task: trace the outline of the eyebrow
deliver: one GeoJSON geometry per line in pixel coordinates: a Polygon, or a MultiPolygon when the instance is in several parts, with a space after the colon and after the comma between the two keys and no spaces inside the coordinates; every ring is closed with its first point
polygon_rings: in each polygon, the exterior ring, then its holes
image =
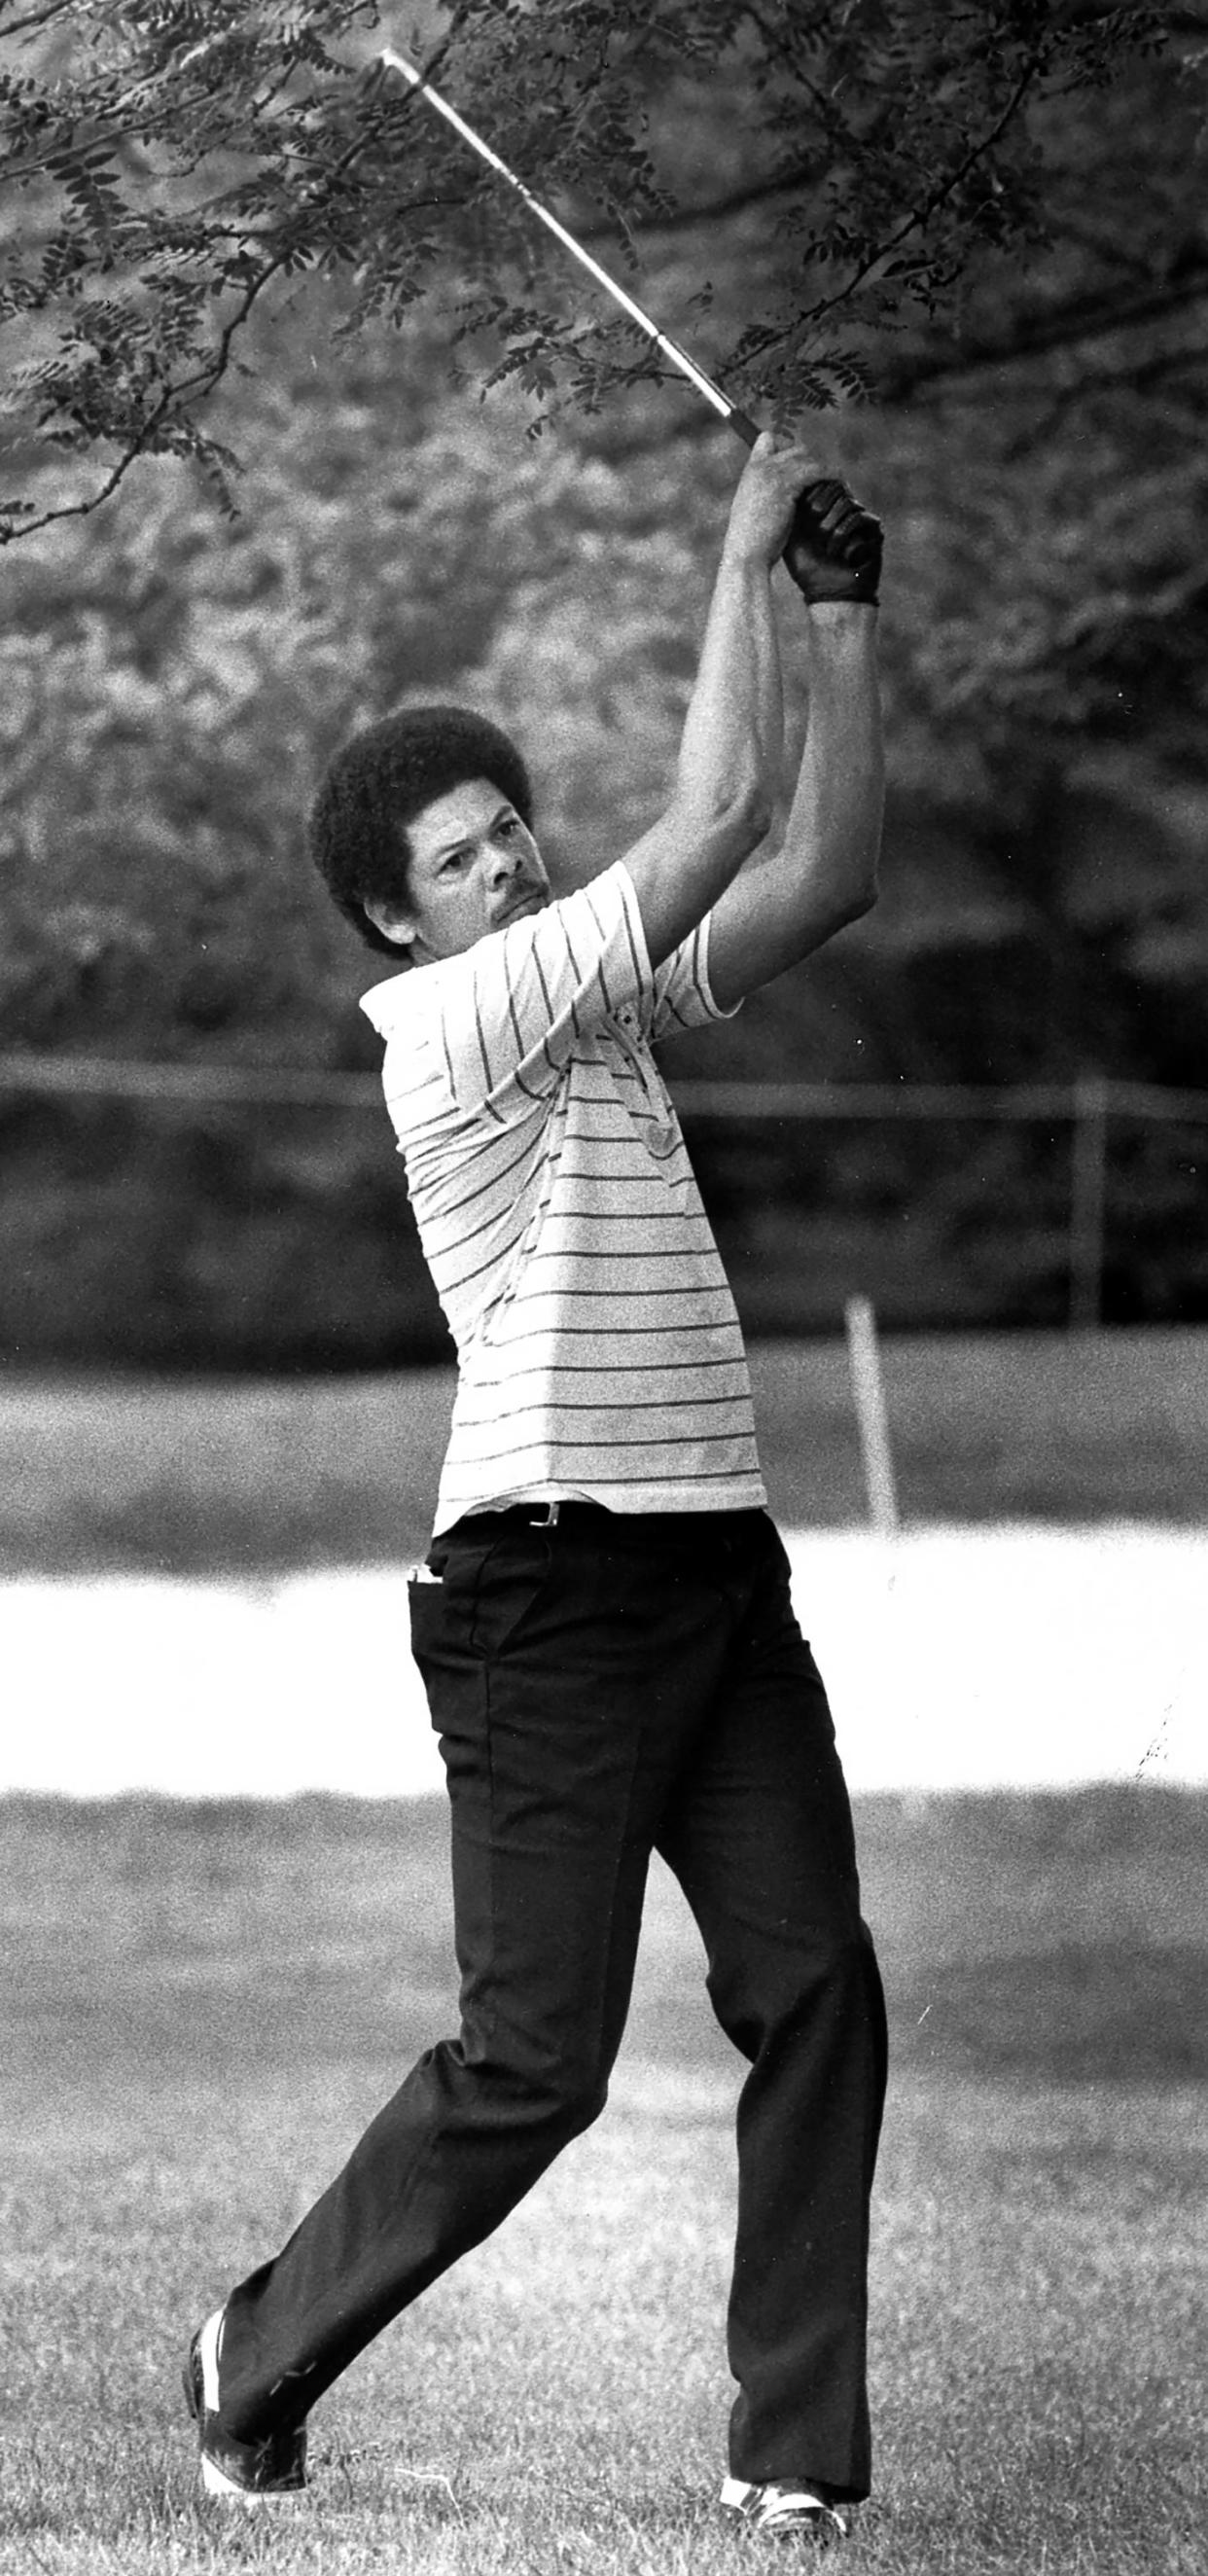
{"type": "MultiPolygon", "coordinates": [[[[472,845],[479,835],[467,834],[456,837],[447,844],[441,845],[431,854],[433,864],[472,845]]],[[[487,831],[493,831],[500,821],[514,814],[515,809],[510,800],[505,799],[492,815],[487,831]]]]}

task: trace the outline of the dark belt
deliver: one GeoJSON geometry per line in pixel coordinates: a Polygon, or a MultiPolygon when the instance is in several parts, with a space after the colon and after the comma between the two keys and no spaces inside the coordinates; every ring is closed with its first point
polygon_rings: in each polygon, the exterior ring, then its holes
{"type": "Polygon", "coordinates": [[[617,1517],[603,1504],[581,1500],[560,1499],[552,1501],[523,1502],[495,1510],[487,1509],[466,1514],[456,1526],[461,1528],[471,1527],[474,1531],[515,1527],[563,1527],[617,1517]]]}
{"type": "Polygon", "coordinates": [[[599,1536],[601,1522],[608,1522],[609,1537],[688,1542],[699,1546],[711,1540],[739,1538],[768,1517],[761,1506],[702,1513],[619,1513],[599,1503],[581,1500],[522,1502],[495,1510],[486,1509],[466,1514],[444,1535],[446,1539],[458,1532],[484,1537],[513,1528],[591,1529],[599,1536]]]}

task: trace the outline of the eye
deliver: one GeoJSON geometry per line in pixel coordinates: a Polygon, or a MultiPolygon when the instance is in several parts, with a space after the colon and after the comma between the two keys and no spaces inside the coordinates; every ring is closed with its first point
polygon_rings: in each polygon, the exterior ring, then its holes
{"type": "Polygon", "coordinates": [[[518,817],[514,815],[502,817],[497,827],[497,837],[514,837],[523,828],[518,817]]]}
{"type": "Polygon", "coordinates": [[[440,864],[439,874],[443,876],[461,871],[467,854],[461,850],[449,854],[440,864]]]}

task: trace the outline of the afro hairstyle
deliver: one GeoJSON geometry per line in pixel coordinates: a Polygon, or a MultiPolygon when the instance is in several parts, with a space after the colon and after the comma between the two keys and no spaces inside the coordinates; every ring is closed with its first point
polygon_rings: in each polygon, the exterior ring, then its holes
{"type": "Polygon", "coordinates": [[[527,827],[532,827],[532,796],[528,771],[519,750],[495,723],[471,710],[453,705],[420,705],[396,712],[356,734],[332,760],[319,787],[308,822],[309,851],[336,905],[368,945],[400,963],[400,948],[371,922],[364,909],[365,899],[401,907],[406,902],[411,848],[406,825],[432,802],[467,781],[484,776],[506,796],[527,827]]]}

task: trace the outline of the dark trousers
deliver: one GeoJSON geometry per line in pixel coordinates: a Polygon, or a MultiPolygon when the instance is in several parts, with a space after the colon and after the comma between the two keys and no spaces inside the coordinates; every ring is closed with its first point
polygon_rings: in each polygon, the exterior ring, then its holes
{"type": "Polygon", "coordinates": [[[868,2210],[885,2077],[885,2015],[872,1944],[861,1917],[850,1811],[822,1682],[790,1608],[787,1556],[763,1512],[626,1518],[578,1509],[548,1529],[480,1515],[435,1544],[429,1563],[441,1580],[411,1585],[412,1638],[447,1767],[462,2032],[425,2053],[280,2254],[233,2292],[222,2349],[222,2413],[232,2434],[246,2439],[296,2423],[374,2334],[501,2221],[562,2147],[601,2111],[629,2005],[649,1855],[657,1848],[677,1876],[703,1936],[713,2010],[749,2066],[738,2109],[739,2193],[727,2350],[739,2392],[731,2420],[730,2470],[748,2480],[812,2476],[851,2500],[866,2494],[870,2467],[865,2361],[868,2210]]]}

